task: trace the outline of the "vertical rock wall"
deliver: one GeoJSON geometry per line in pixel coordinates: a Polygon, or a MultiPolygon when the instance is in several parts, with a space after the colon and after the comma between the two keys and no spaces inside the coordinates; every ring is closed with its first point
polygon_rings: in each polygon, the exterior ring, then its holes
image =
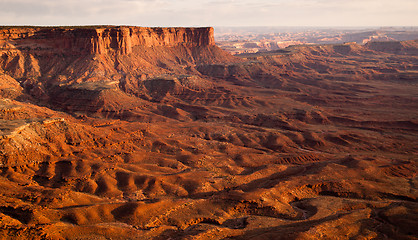
{"type": "Polygon", "coordinates": [[[130,27],[126,26],[118,27],[108,26],[110,27],[95,26],[91,27],[6,27],[0,28],[0,41],[6,41],[11,42],[18,48],[28,48],[32,50],[44,50],[61,51],[66,53],[104,54],[110,51],[114,51],[120,54],[127,54],[131,53],[133,47],[138,46],[152,47],[159,46],[168,46],[168,47],[181,45],[196,46],[203,46],[214,45],[214,31],[212,27],[198,28],[159,28],[137,27],[130,27]]]}

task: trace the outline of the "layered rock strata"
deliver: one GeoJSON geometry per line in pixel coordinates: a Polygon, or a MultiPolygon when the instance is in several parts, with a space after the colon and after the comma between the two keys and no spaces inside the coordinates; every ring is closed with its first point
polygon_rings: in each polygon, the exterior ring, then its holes
{"type": "MultiPolygon", "coordinates": [[[[214,45],[214,31],[212,27],[194,28],[160,28],[120,26],[121,27],[109,26],[94,26],[90,27],[5,27],[0,30],[0,43],[3,41],[13,41],[13,46],[21,48],[25,48],[29,50],[44,50],[46,49],[60,51],[68,53],[104,54],[114,51],[123,55],[131,53],[133,47],[138,46],[152,47],[163,46],[169,47],[182,45],[193,46],[205,46],[214,45]],[[25,44],[28,38],[31,40],[29,45],[25,44]]],[[[8,47],[13,48],[12,46],[2,45],[3,50],[8,47]]]]}

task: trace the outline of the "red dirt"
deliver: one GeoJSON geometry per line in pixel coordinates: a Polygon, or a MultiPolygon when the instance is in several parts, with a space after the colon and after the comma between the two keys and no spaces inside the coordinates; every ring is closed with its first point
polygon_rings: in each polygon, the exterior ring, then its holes
{"type": "Polygon", "coordinates": [[[299,46],[289,48],[283,53],[264,53],[235,57],[214,46],[212,29],[109,27],[77,28],[0,28],[0,134],[0,233],[6,239],[293,239],[416,239],[417,212],[418,98],[417,41],[390,43],[299,46]]]}

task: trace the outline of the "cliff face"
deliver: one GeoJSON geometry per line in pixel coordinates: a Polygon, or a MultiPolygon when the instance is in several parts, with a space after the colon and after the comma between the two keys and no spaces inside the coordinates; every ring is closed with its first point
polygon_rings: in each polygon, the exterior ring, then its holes
{"type": "Polygon", "coordinates": [[[202,64],[237,61],[233,56],[221,50],[215,45],[213,28],[161,28],[114,26],[62,27],[0,27],[0,69],[13,78],[18,79],[30,79],[36,85],[39,81],[51,83],[97,81],[107,80],[112,81],[118,81],[126,78],[126,75],[140,76],[144,75],[149,76],[165,74],[176,72],[176,74],[188,74],[195,71],[193,66],[202,64]]]}
{"type": "Polygon", "coordinates": [[[418,40],[411,40],[407,41],[399,41],[401,42],[396,41],[380,42],[372,41],[365,44],[366,47],[371,50],[381,52],[396,54],[401,54],[412,55],[414,56],[418,54],[418,40]]]}
{"type": "Polygon", "coordinates": [[[123,55],[131,53],[133,47],[138,46],[152,47],[157,46],[177,46],[181,45],[194,46],[205,46],[214,45],[214,32],[213,28],[160,28],[138,27],[98,27],[80,27],[74,28],[68,27],[50,28],[28,27],[6,28],[0,29],[0,41],[13,41],[13,45],[18,48],[22,48],[32,50],[42,50],[46,49],[68,53],[103,54],[113,51],[123,55]]]}

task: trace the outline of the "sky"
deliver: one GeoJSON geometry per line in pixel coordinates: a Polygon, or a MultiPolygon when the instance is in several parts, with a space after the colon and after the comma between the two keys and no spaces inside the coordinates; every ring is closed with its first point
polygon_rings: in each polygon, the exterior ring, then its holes
{"type": "Polygon", "coordinates": [[[0,25],[44,25],[48,26],[61,25],[122,25],[145,26],[292,26],[418,26],[418,0],[0,0],[0,25]]]}

